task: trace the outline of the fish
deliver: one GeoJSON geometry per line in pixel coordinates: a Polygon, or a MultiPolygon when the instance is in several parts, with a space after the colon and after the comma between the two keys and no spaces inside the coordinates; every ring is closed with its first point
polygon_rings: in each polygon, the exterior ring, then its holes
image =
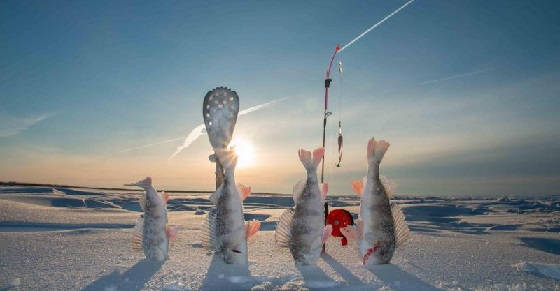
{"type": "Polygon", "coordinates": [[[223,182],[213,194],[208,198],[214,205],[210,210],[204,221],[202,237],[202,244],[208,249],[222,256],[223,260],[228,264],[244,265],[248,265],[248,253],[247,240],[258,232],[260,228],[260,222],[255,220],[249,222],[245,222],[243,212],[243,207],[242,202],[251,194],[251,188],[242,184],[236,185],[234,175],[235,169],[237,162],[237,154],[232,150],[221,149],[219,148],[215,150],[215,156],[224,169],[224,178],[223,182]]]}
{"type": "Polygon", "coordinates": [[[167,209],[167,202],[170,196],[164,192],[158,194],[152,185],[152,181],[151,177],[148,177],[135,183],[125,184],[125,186],[138,186],[146,191],[141,197],[139,203],[143,213],[137,220],[133,230],[133,250],[143,251],[147,259],[162,262],[168,259],[169,244],[170,240],[176,237],[177,229],[168,225],[167,209]]]}
{"type": "Polygon", "coordinates": [[[298,152],[298,156],[306,171],[307,178],[296,183],[293,189],[293,193],[294,207],[285,210],[281,216],[275,234],[275,239],[277,244],[282,247],[288,247],[295,261],[296,265],[314,265],[321,255],[323,245],[326,240],[332,233],[332,225],[325,226],[324,209],[324,202],[328,192],[328,184],[324,184],[318,185],[317,168],[323,157],[324,153],[324,148],[317,148],[312,153],[301,148],[298,152]]]}
{"type": "Polygon", "coordinates": [[[352,182],[352,187],[357,194],[361,196],[360,205],[359,221],[356,228],[350,226],[340,229],[344,236],[357,242],[363,265],[382,264],[390,263],[396,247],[403,245],[407,239],[409,234],[409,230],[403,213],[399,206],[395,203],[390,202],[392,191],[388,180],[380,177],[380,164],[390,145],[386,140],[377,141],[372,137],[367,144],[367,159],[368,167],[367,176],[360,180],[356,180],[352,182]]]}

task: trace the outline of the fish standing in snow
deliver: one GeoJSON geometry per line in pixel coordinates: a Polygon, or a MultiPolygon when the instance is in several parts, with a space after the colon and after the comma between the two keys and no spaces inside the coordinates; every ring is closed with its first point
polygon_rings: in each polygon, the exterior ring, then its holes
{"type": "Polygon", "coordinates": [[[275,234],[276,242],[281,246],[288,247],[297,264],[306,265],[314,264],[320,256],[322,249],[322,245],[331,233],[332,229],[332,225],[324,226],[324,214],[323,209],[324,201],[328,191],[328,184],[318,185],[317,168],[324,154],[324,148],[319,148],[314,151],[312,157],[311,152],[301,149],[297,152],[307,174],[307,179],[299,182],[294,186],[293,195],[295,207],[291,209],[287,209],[281,216],[275,234]]]}
{"type": "Polygon", "coordinates": [[[209,199],[215,206],[210,210],[205,222],[205,229],[203,229],[203,244],[208,248],[222,255],[225,262],[229,264],[248,264],[248,258],[247,239],[259,231],[260,225],[259,221],[244,222],[242,201],[250,195],[251,191],[250,187],[235,184],[234,172],[237,161],[237,156],[234,151],[220,149],[216,149],[216,157],[225,170],[224,180],[216,192],[211,195],[209,199]]]}
{"type": "Polygon", "coordinates": [[[133,249],[138,250],[143,250],[146,258],[150,260],[161,261],[168,259],[169,239],[175,237],[176,233],[175,229],[167,225],[167,205],[168,195],[164,193],[158,194],[152,185],[152,181],[150,176],[138,182],[130,184],[125,184],[125,186],[137,186],[142,188],[146,191],[140,199],[140,205],[143,211],[143,215],[139,217],[134,228],[133,249]]]}
{"type": "Polygon", "coordinates": [[[360,254],[364,265],[369,264],[384,264],[389,263],[393,255],[395,248],[400,245],[406,240],[409,231],[405,221],[402,212],[396,203],[390,203],[390,196],[388,192],[388,185],[380,180],[379,171],[380,163],[390,144],[383,140],[377,141],[373,138],[368,142],[367,149],[367,155],[368,169],[367,176],[361,181],[353,181],[352,184],[354,191],[361,196],[359,221],[357,226],[357,230],[352,226],[348,226],[340,230],[348,238],[357,240],[360,254]]]}

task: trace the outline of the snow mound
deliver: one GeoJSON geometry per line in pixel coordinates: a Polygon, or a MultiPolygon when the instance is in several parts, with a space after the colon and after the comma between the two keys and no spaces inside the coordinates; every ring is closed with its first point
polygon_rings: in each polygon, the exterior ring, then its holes
{"type": "Polygon", "coordinates": [[[560,281],[560,265],[556,264],[544,264],[524,262],[520,262],[520,263],[512,265],[519,271],[523,271],[531,273],[538,275],[556,279],[560,281]]]}

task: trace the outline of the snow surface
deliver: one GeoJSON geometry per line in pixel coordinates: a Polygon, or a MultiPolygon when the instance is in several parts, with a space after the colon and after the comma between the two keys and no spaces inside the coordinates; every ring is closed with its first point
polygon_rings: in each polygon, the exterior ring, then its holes
{"type": "MultiPolygon", "coordinates": [[[[408,198],[395,200],[402,206],[412,231],[411,238],[405,246],[396,250],[392,263],[365,269],[353,246],[341,247],[339,239],[331,237],[327,243],[327,250],[315,267],[296,267],[288,250],[274,245],[274,228],[283,209],[292,205],[292,197],[284,195],[252,195],[244,202],[246,219],[261,220],[262,230],[249,241],[249,265],[245,267],[227,265],[207,251],[200,244],[200,225],[209,207],[208,194],[188,194],[170,193],[169,222],[178,227],[179,232],[170,249],[170,259],[162,264],[155,264],[144,260],[143,254],[131,250],[132,227],[139,213],[138,192],[39,187],[0,187],[0,290],[80,290],[281,290],[317,289],[356,290],[560,290],[560,200],[557,196],[542,200],[500,199],[479,199],[408,198]]],[[[358,196],[331,196],[328,201],[332,208],[344,208],[358,216],[358,196]]]]}

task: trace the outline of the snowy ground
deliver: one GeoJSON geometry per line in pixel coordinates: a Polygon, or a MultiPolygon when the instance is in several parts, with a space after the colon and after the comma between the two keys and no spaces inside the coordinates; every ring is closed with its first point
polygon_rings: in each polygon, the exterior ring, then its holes
{"type": "MultiPolygon", "coordinates": [[[[412,230],[412,236],[407,245],[397,251],[391,264],[368,269],[363,267],[354,247],[342,247],[336,238],[329,238],[326,252],[316,267],[296,268],[288,250],[275,247],[273,231],[282,209],[292,205],[291,196],[253,195],[245,201],[246,218],[262,221],[262,230],[250,242],[249,266],[245,268],[226,266],[200,246],[200,228],[204,211],[210,206],[206,194],[171,194],[169,218],[171,224],[178,226],[179,233],[171,248],[169,260],[158,266],[143,260],[143,254],[131,251],[131,228],[138,215],[137,192],[127,192],[41,187],[0,187],[0,290],[65,289],[110,290],[163,289],[244,290],[341,289],[360,290],[431,290],[435,289],[476,290],[560,290],[560,197],[537,201],[510,199],[491,200],[421,199],[399,200],[412,230]]],[[[357,196],[329,197],[332,208],[344,208],[355,214],[359,211],[357,196]]]]}

